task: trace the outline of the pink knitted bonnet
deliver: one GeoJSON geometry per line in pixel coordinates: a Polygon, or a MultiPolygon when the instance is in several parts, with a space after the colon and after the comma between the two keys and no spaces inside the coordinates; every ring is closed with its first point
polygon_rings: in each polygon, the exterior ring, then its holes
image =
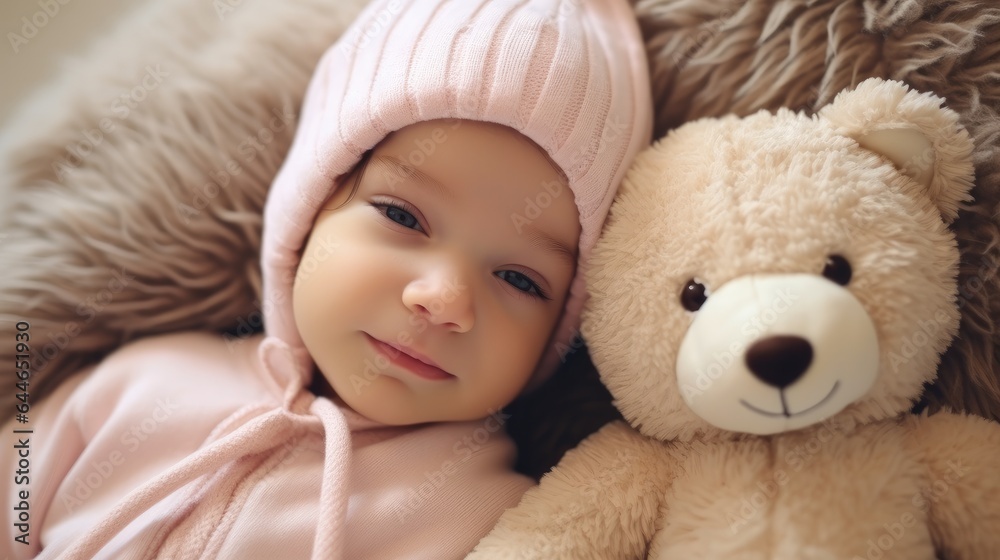
{"type": "Polygon", "coordinates": [[[374,0],[320,60],[308,89],[293,146],[270,191],[265,208],[262,257],[266,332],[290,345],[307,383],[314,368],[293,320],[291,291],[301,252],[318,212],[344,174],[391,132],[421,121],[454,118],[493,122],[513,128],[539,145],[567,176],[581,219],[578,265],[564,312],[531,381],[534,387],[554,371],[577,333],[586,292],[582,273],[620,181],[635,155],[651,141],[652,107],[644,47],[634,14],[626,0],[374,0]]]}

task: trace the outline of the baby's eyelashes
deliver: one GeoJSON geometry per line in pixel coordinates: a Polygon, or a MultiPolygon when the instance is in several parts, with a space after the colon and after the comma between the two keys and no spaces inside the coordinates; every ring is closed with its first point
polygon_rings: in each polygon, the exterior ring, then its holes
{"type": "MultiPolygon", "coordinates": [[[[406,202],[387,199],[374,199],[370,205],[378,210],[381,216],[399,226],[426,234],[427,232],[416,215],[420,212],[414,207],[406,202]]],[[[515,289],[517,295],[538,300],[548,301],[551,299],[542,287],[526,273],[508,269],[498,271],[493,274],[515,289]]]]}
{"type": "Polygon", "coordinates": [[[533,297],[545,300],[550,299],[538,284],[522,273],[510,270],[497,271],[496,275],[522,293],[527,294],[533,297]]]}
{"type": "Polygon", "coordinates": [[[406,228],[426,233],[426,232],[415,215],[417,212],[412,206],[405,202],[387,201],[372,202],[372,206],[378,209],[382,215],[396,224],[406,228]]]}

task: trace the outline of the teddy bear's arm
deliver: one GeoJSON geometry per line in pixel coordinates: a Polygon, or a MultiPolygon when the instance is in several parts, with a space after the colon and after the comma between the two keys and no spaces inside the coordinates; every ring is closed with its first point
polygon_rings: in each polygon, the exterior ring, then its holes
{"type": "Polygon", "coordinates": [[[541,559],[571,559],[642,558],[653,534],[661,500],[669,483],[670,457],[661,443],[647,439],[624,422],[616,421],[607,425],[567,453],[555,468],[543,477],[539,485],[525,494],[519,505],[506,511],[492,532],[484,538],[466,560],[541,559]]]}
{"type": "Polygon", "coordinates": [[[976,560],[996,557],[1000,550],[1000,424],[978,417],[941,412],[932,416],[919,418],[913,435],[931,475],[928,486],[913,500],[916,508],[927,511],[931,534],[937,548],[948,560],[976,560]]]}

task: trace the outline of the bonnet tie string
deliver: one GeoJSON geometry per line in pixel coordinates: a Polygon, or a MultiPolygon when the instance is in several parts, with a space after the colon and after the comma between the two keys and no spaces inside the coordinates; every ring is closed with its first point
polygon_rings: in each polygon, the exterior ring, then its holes
{"type": "Polygon", "coordinates": [[[325,430],[325,453],[323,469],[319,517],[315,537],[312,558],[316,560],[325,559],[340,560],[343,556],[344,529],[346,522],[348,487],[352,449],[350,433],[344,416],[331,401],[325,398],[317,398],[311,403],[310,412],[319,417],[325,430]]]}
{"type": "MultiPolygon", "coordinates": [[[[303,391],[304,380],[287,345],[273,337],[267,337],[260,346],[258,354],[265,373],[276,383],[283,394],[282,405],[267,409],[251,407],[238,410],[221,423],[213,435],[223,433],[242,422],[247,423],[213,441],[204,448],[182,460],[164,473],[129,493],[90,531],[75,541],[58,559],[62,560],[91,559],[126,526],[147,510],[193,480],[218,470],[228,463],[243,457],[265,452],[285,443],[290,432],[309,416],[299,413],[310,399],[314,401],[309,407],[310,411],[316,410],[327,434],[322,493],[322,514],[317,526],[339,538],[346,510],[343,504],[350,453],[350,439],[345,420],[327,399],[318,399],[303,391]],[[262,411],[257,417],[246,418],[257,409],[262,411]]],[[[321,538],[322,533],[317,532],[316,550],[330,550],[341,545],[321,538]]],[[[40,558],[48,557],[43,549],[40,558]]]]}
{"type": "Polygon", "coordinates": [[[162,475],[132,491],[107,514],[93,529],[79,539],[59,557],[64,560],[93,558],[122,528],[154,505],[196,478],[219,469],[227,463],[237,458],[267,451],[285,440],[291,427],[291,420],[284,409],[275,409],[254,419],[241,428],[212,443],[208,447],[178,463],[162,475]]]}

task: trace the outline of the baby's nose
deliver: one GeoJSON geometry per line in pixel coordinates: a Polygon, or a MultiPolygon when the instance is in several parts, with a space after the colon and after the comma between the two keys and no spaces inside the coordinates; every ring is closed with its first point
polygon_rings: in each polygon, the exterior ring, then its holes
{"type": "Polygon", "coordinates": [[[408,284],[403,293],[403,302],[412,313],[424,316],[431,324],[441,325],[457,332],[466,332],[472,328],[475,320],[470,289],[467,281],[456,273],[444,274],[438,270],[422,277],[415,279],[408,284]]]}

